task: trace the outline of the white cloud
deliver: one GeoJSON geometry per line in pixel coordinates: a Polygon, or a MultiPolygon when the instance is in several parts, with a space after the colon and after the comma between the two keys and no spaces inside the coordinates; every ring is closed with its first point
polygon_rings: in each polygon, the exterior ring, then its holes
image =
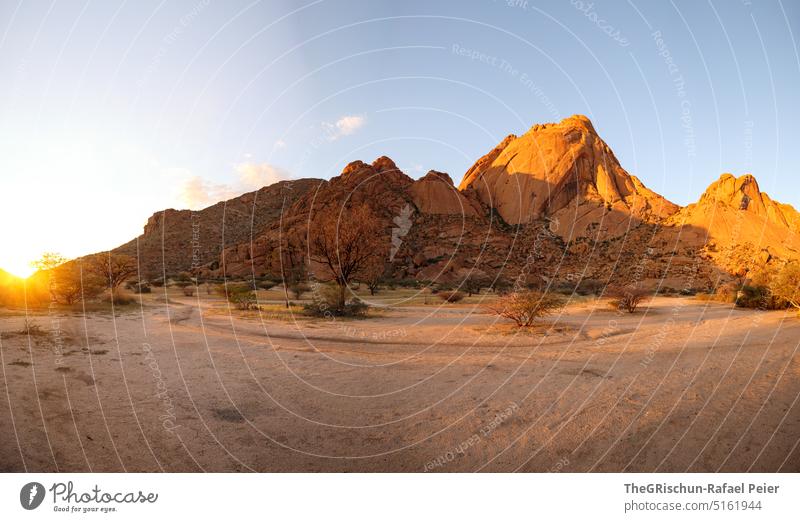
{"type": "Polygon", "coordinates": [[[223,184],[213,184],[198,176],[193,176],[183,182],[179,196],[180,201],[189,209],[201,209],[223,200],[229,199],[238,195],[229,185],[223,184]]]}
{"type": "Polygon", "coordinates": [[[246,190],[255,190],[260,188],[289,178],[289,173],[285,170],[266,163],[259,164],[249,162],[236,165],[235,169],[239,175],[239,185],[246,190]]]}
{"type": "Polygon", "coordinates": [[[327,122],[322,123],[326,133],[326,138],[330,141],[334,141],[344,136],[351,135],[361,128],[366,124],[366,117],[359,115],[345,115],[332,124],[327,122]]]}
{"type": "Polygon", "coordinates": [[[238,181],[233,184],[214,184],[198,176],[193,176],[186,178],[180,189],[179,198],[181,203],[190,209],[201,209],[221,201],[233,198],[247,192],[253,191],[289,178],[289,173],[285,170],[266,163],[257,163],[247,162],[235,165],[234,169],[238,175],[238,181]]]}

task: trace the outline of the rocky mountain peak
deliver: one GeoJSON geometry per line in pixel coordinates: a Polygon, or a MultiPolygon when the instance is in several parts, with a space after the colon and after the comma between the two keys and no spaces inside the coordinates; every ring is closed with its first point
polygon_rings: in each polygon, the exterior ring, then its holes
{"type": "Polygon", "coordinates": [[[522,136],[511,135],[467,171],[460,186],[462,190],[473,190],[483,204],[495,209],[507,223],[518,224],[544,218],[556,218],[560,221],[570,221],[570,228],[559,232],[565,237],[585,235],[588,227],[597,222],[604,231],[603,235],[615,235],[623,232],[630,224],[630,220],[657,222],[677,211],[678,207],[647,188],[623,169],[607,144],[598,136],[592,123],[585,115],[574,115],[556,123],[534,125],[522,136]],[[617,214],[603,225],[604,217],[609,211],[617,214]],[[578,218],[577,228],[571,225],[578,218]],[[572,219],[565,214],[575,214],[572,219]]]}

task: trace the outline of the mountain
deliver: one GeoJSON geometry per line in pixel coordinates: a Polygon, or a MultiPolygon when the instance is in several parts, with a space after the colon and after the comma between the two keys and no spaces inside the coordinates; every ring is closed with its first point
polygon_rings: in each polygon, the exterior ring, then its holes
{"type": "Polygon", "coordinates": [[[737,178],[726,172],[708,187],[697,203],[691,204],[681,209],[669,218],[663,235],[670,235],[668,240],[696,248],[704,248],[717,265],[735,274],[743,274],[754,259],[764,265],[774,258],[800,258],[800,214],[792,206],[774,201],[765,193],[761,191],[755,177],[749,174],[737,178]]]}
{"type": "MultiPolygon", "coordinates": [[[[397,272],[405,276],[415,275],[417,271],[407,252],[415,244],[416,254],[426,251],[426,261],[458,249],[457,239],[464,237],[457,231],[468,230],[467,237],[476,234],[487,221],[480,203],[457,190],[448,174],[432,171],[419,180],[414,180],[399,169],[391,159],[383,156],[369,164],[362,161],[354,161],[347,165],[339,176],[319,183],[317,189],[300,197],[286,208],[281,220],[272,221],[253,241],[226,248],[222,256],[221,272],[233,275],[280,274],[282,260],[277,256],[281,244],[291,243],[295,252],[306,253],[309,221],[318,213],[339,213],[344,206],[365,204],[370,207],[386,232],[386,259],[392,258],[390,238],[394,228],[403,229],[395,222],[404,216],[409,221],[399,238],[401,242],[399,251],[395,252],[397,261],[407,260],[406,266],[397,265],[397,272]]],[[[464,241],[463,249],[472,242],[471,238],[464,241]]]]}
{"type": "Polygon", "coordinates": [[[546,217],[557,223],[557,233],[567,240],[590,233],[587,229],[596,222],[601,228],[591,233],[607,237],[618,236],[639,222],[657,223],[675,213],[679,207],[646,188],[641,181],[624,170],[609,147],[597,134],[591,122],[585,116],[575,115],[555,124],[535,125],[521,137],[510,135],[468,170],[459,186],[460,191],[474,192],[482,203],[496,210],[508,224],[522,224],[546,217]]]}
{"type": "Polygon", "coordinates": [[[760,190],[754,177],[725,174],[708,187],[698,202],[682,208],[647,188],[639,179],[627,172],[585,116],[576,115],[557,123],[537,125],[521,136],[510,135],[467,170],[457,188],[448,174],[432,170],[417,181],[403,173],[389,157],[381,156],[371,163],[353,161],[331,180],[307,179],[281,182],[199,211],[169,209],[152,215],[140,237],[114,250],[139,257],[145,279],[190,270],[202,277],[280,275],[282,266],[307,260],[309,225],[318,213],[335,214],[350,205],[368,205],[387,236],[383,253],[387,271],[394,278],[458,282],[469,276],[496,277],[532,284],[571,284],[588,278],[604,284],[618,280],[678,288],[708,288],[759,267],[769,267],[800,256],[800,214],[790,206],[776,202],[760,190]],[[300,259],[283,259],[288,250],[300,259]]]}
{"type": "Polygon", "coordinates": [[[289,181],[283,181],[197,211],[168,209],[157,212],[149,218],[140,236],[112,250],[112,252],[138,257],[142,278],[149,280],[161,277],[164,273],[172,275],[204,266],[216,266],[223,248],[245,242],[279,217],[282,208],[290,206],[296,200],[317,187],[323,181],[315,179],[300,179],[289,181]]]}

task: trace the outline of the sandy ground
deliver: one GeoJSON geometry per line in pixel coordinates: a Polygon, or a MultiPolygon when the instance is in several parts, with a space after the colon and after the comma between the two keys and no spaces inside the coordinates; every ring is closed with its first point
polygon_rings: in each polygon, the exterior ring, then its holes
{"type": "Polygon", "coordinates": [[[382,311],[380,317],[345,321],[276,318],[271,314],[228,312],[226,305],[212,296],[172,297],[168,306],[149,296],[145,304],[116,313],[38,315],[33,319],[48,333],[32,336],[18,334],[24,318],[6,313],[0,319],[0,471],[404,471],[408,472],[475,471],[800,471],[800,320],[782,312],[741,311],[726,305],[676,298],[657,298],[636,315],[620,315],[592,299],[574,304],[534,332],[517,334],[475,305],[402,305],[382,311]]]}

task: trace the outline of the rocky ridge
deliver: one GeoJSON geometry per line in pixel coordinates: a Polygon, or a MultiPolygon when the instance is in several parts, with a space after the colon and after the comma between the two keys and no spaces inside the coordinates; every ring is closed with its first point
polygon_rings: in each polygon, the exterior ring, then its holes
{"type": "Polygon", "coordinates": [[[559,123],[536,125],[522,136],[510,135],[468,169],[457,188],[448,174],[432,171],[416,181],[404,173],[387,157],[348,163],[340,175],[328,180],[307,179],[283,182],[197,212],[169,210],[153,215],[141,236],[116,250],[137,256],[146,270],[170,273],[192,269],[203,277],[276,275],[280,273],[281,253],[288,248],[307,258],[309,224],[316,213],[337,213],[351,204],[367,204],[382,223],[386,238],[386,274],[394,278],[457,282],[471,275],[534,284],[566,284],[589,279],[605,284],[620,278],[657,286],[704,288],[743,274],[757,266],[767,266],[800,256],[800,214],[789,205],[776,202],[760,190],[754,177],[725,174],[710,186],[697,203],[681,208],[646,187],[639,179],[625,171],[586,116],[575,115],[559,123]],[[199,253],[193,240],[199,221],[202,239],[199,253]]]}

